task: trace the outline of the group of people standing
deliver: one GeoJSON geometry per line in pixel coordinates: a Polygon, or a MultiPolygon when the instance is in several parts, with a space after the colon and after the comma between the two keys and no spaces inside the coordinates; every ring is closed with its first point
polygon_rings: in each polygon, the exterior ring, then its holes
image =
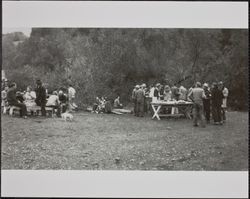
{"type": "Polygon", "coordinates": [[[227,98],[229,94],[229,93],[228,89],[224,86],[223,82],[214,82],[211,86],[211,87],[206,83],[204,83],[202,87],[201,82],[197,82],[194,87],[190,89],[190,93],[188,94],[188,98],[192,100],[194,104],[193,106],[193,110],[194,126],[198,126],[198,120],[200,120],[201,126],[205,127],[205,120],[203,120],[203,115],[204,115],[207,123],[210,123],[211,113],[212,111],[212,116],[214,124],[217,125],[222,125],[226,120],[227,98]]]}
{"type": "MultiPolygon", "coordinates": [[[[225,122],[226,118],[227,98],[229,93],[228,89],[224,86],[223,82],[213,83],[210,87],[207,82],[202,85],[200,82],[196,82],[196,84],[187,90],[183,85],[178,86],[174,84],[172,87],[158,83],[154,86],[152,85],[147,88],[146,84],[136,85],[132,92],[132,99],[134,106],[134,115],[138,117],[143,117],[149,110],[152,114],[150,103],[158,100],[171,101],[193,101],[193,107],[192,114],[194,121],[194,126],[198,126],[198,121],[200,120],[201,125],[205,127],[205,121],[202,116],[205,116],[206,122],[210,123],[211,114],[215,125],[223,124],[225,122]]],[[[173,114],[179,111],[177,108],[171,110],[173,114]]]]}
{"type": "MultiPolygon", "coordinates": [[[[171,88],[169,85],[165,85],[165,86],[159,83],[155,85],[156,86],[152,85],[148,88],[144,82],[142,85],[136,85],[133,90],[132,93],[132,100],[134,104],[134,115],[139,117],[143,117],[145,113],[151,112],[152,114],[152,110],[150,104],[150,103],[158,100],[171,101],[175,101],[182,100],[186,101],[188,92],[186,88],[185,87],[181,85],[179,88],[175,85],[174,84],[171,88]]],[[[176,109],[172,109],[173,112],[177,111],[176,109]]]]}
{"type": "MultiPolygon", "coordinates": [[[[41,108],[41,112],[42,116],[46,116],[46,107],[53,107],[56,112],[57,116],[60,117],[61,113],[68,111],[72,111],[77,107],[74,102],[76,91],[70,84],[68,88],[68,93],[64,92],[61,88],[58,93],[57,91],[53,91],[52,93],[48,93],[47,89],[42,84],[41,80],[36,80],[36,87],[33,91],[31,86],[28,86],[26,90],[22,94],[20,91],[16,91],[18,86],[14,82],[10,84],[5,86],[1,93],[2,99],[2,107],[15,106],[20,108],[20,116],[27,119],[27,107],[40,106],[41,108]]],[[[31,115],[34,115],[33,111],[31,111],[31,115]]]]}

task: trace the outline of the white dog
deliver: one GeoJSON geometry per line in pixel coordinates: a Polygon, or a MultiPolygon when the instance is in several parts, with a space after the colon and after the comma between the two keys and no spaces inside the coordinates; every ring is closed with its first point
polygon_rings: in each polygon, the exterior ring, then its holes
{"type": "Polygon", "coordinates": [[[64,121],[72,121],[73,119],[73,115],[67,112],[61,114],[62,119],[64,119],[64,121]]]}

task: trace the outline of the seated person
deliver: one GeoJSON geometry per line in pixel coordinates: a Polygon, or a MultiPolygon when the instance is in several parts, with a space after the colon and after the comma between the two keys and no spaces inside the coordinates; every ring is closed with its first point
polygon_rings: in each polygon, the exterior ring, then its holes
{"type": "Polygon", "coordinates": [[[60,105],[60,109],[62,113],[66,112],[67,108],[67,97],[65,93],[61,90],[60,90],[58,94],[59,101],[60,105]]]}
{"type": "Polygon", "coordinates": [[[119,108],[117,109],[122,108],[123,108],[123,106],[120,102],[120,96],[116,96],[118,97],[114,100],[114,108],[119,108]]]}
{"type": "Polygon", "coordinates": [[[112,106],[110,101],[106,98],[105,101],[104,112],[107,113],[111,113],[112,109],[112,106]]]}
{"type": "Polygon", "coordinates": [[[17,87],[15,83],[12,83],[9,88],[7,94],[7,100],[9,105],[12,106],[20,107],[20,116],[24,118],[27,118],[27,108],[25,104],[19,101],[18,100],[16,94],[16,89],[17,87]]]}
{"type": "Polygon", "coordinates": [[[36,98],[36,94],[33,90],[32,92],[32,88],[29,86],[28,86],[26,91],[24,95],[23,96],[25,101],[23,102],[27,105],[25,106],[36,106],[35,100],[36,98]]]}
{"type": "Polygon", "coordinates": [[[94,104],[93,105],[93,109],[92,107],[93,111],[92,109],[93,112],[97,112],[98,107],[101,103],[100,99],[98,98],[100,97],[96,97],[94,104]]]}
{"type": "Polygon", "coordinates": [[[54,92],[50,95],[46,104],[47,107],[54,107],[52,108],[56,109],[56,113],[59,118],[61,114],[61,113],[60,109],[61,110],[59,98],[57,94],[57,91],[52,91],[54,92]]]}
{"type": "Polygon", "coordinates": [[[96,106],[95,112],[98,113],[103,113],[105,110],[105,102],[106,102],[104,98],[105,97],[101,97],[101,99],[97,97],[96,100],[97,108],[96,106]]]}
{"type": "Polygon", "coordinates": [[[19,102],[24,103],[24,100],[23,93],[22,93],[19,91],[17,91],[16,94],[16,98],[19,102]]]}

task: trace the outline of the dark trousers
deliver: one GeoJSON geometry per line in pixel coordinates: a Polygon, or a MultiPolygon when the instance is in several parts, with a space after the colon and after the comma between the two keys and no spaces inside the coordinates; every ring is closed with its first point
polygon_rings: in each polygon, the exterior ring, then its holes
{"type": "Polygon", "coordinates": [[[41,107],[41,110],[42,116],[46,116],[46,112],[45,108],[46,104],[46,101],[41,101],[35,100],[36,104],[41,107]]]}
{"type": "Polygon", "coordinates": [[[22,108],[20,110],[20,116],[22,117],[23,116],[27,116],[27,108],[25,104],[17,102],[18,103],[13,103],[9,105],[18,107],[22,108]]]}
{"type": "Polygon", "coordinates": [[[198,122],[199,120],[202,126],[206,126],[205,125],[203,117],[204,115],[204,111],[203,104],[201,103],[194,103],[193,108],[193,123],[194,125],[198,125],[198,122]]]}
{"type": "Polygon", "coordinates": [[[222,120],[225,121],[226,119],[226,108],[221,108],[222,116],[222,120]]]}
{"type": "Polygon", "coordinates": [[[204,101],[203,99],[204,112],[206,120],[207,121],[209,122],[210,120],[210,114],[211,110],[210,112],[211,107],[210,100],[209,99],[205,99],[204,101]]]}
{"type": "Polygon", "coordinates": [[[221,104],[213,104],[212,107],[212,113],[214,122],[221,122],[221,104]]]}
{"type": "MultiPolygon", "coordinates": [[[[62,113],[66,112],[67,108],[67,104],[63,103],[59,105],[61,106],[60,107],[61,113],[62,113]]],[[[97,109],[98,105],[95,107],[94,106],[93,109],[94,111],[97,109]],[[95,108],[95,110],[94,109],[95,108]]]]}
{"type": "Polygon", "coordinates": [[[144,115],[144,102],[137,102],[136,105],[136,110],[137,108],[136,112],[136,116],[143,117],[144,115]]]}

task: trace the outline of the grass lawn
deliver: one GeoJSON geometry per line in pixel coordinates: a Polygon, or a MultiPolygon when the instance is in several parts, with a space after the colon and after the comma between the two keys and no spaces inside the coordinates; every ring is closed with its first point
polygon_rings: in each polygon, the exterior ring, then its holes
{"type": "Polygon", "coordinates": [[[26,119],[4,115],[1,116],[2,128],[2,169],[58,169],[92,170],[96,169],[101,170],[207,170],[248,170],[248,113],[238,112],[227,112],[227,122],[222,126],[209,125],[205,128],[191,126],[193,121],[182,118],[162,119],[161,121],[153,120],[149,116],[142,118],[137,118],[130,114],[119,115],[111,114],[94,114],[86,112],[79,112],[74,114],[74,122],[65,122],[60,118],[49,118],[33,117],[26,119]]]}

